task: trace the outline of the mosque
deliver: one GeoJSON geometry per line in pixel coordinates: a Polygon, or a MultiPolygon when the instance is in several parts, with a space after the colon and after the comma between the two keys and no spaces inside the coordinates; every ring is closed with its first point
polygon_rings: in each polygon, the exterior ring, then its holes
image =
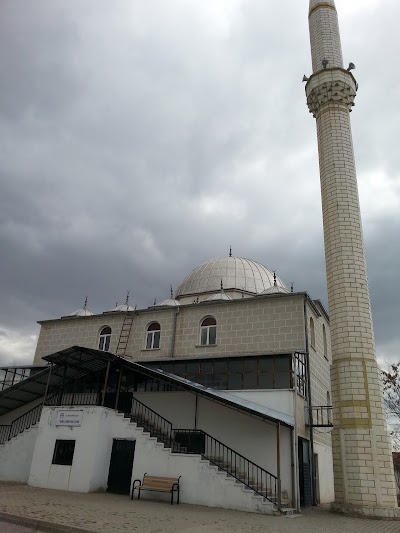
{"type": "Polygon", "coordinates": [[[0,396],[0,424],[4,443],[0,450],[0,480],[25,482],[33,486],[79,491],[109,490],[129,494],[133,480],[142,478],[145,472],[155,476],[181,477],[180,500],[185,502],[267,513],[291,510],[317,502],[326,503],[333,500],[333,476],[330,432],[332,428],[329,369],[331,360],[329,318],[321,302],[287,287],[275,273],[255,261],[229,255],[206,262],[189,273],[169,299],[146,309],[135,309],[127,303],[96,315],[85,306],[68,316],[42,321],[33,364],[30,368],[4,368],[0,396]],[[129,475],[121,468],[121,463],[129,465],[129,475]]]}
{"type": "Polygon", "coordinates": [[[150,478],[157,493],[145,491],[142,497],[175,498],[159,490],[172,480],[181,502],[263,513],[292,513],[313,504],[334,502],[331,508],[338,512],[377,518],[399,519],[390,442],[386,425],[376,357],[349,115],[359,87],[352,73],[354,63],[344,69],[335,0],[309,0],[309,19],[313,74],[304,77],[307,106],[317,123],[329,312],[329,316],[320,301],[286,286],[274,272],[252,260],[229,256],[208,261],[191,271],[168,300],[143,310],[125,304],[95,315],[85,307],[65,317],[42,321],[33,366],[0,369],[0,480],[27,483],[32,486],[83,492],[106,490],[128,495],[150,478]]]}

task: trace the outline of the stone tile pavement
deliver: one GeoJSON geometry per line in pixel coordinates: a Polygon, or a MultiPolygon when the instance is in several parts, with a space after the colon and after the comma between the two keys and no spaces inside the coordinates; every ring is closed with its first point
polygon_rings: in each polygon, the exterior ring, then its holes
{"type": "MultiPolygon", "coordinates": [[[[167,503],[152,501],[131,501],[129,497],[102,493],[83,494],[34,488],[15,484],[0,484],[0,511],[17,515],[102,533],[136,532],[141,533],[292,533],[400,533],[400,522],[379,521],[345,517],[331,514],[327,509],[315,508],[304,512],[300,517],[290,518],[274,517],[205,507],[185,505],[171,506],[167,503]]],[[[0,522],[0,533],[29,533],[32,529],[7,529],[4,522],[0,522]]]]}

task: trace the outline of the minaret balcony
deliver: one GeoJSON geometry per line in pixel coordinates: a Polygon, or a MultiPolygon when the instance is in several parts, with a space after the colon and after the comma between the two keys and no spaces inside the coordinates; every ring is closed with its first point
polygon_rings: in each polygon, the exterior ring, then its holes
{"type": "Polygon", "coordinates": [[[318,114],[322,107],[327,105],[344,106],[351,112],[354,105],[356,95],[358,89],[358,85],[352,73],[345,69],[334,67],[336,68],[325,68],[314,74],[309,79],[305,88],[309,110],[315,118],[318,114]]]}

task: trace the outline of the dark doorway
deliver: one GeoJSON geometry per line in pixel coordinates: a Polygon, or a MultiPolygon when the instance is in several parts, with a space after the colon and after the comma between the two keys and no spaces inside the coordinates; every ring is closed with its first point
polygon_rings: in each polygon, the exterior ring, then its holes
{"type": "Polygon", "coordinates": [[[135,447],[135,441],[122,439],[113,439],[113,445],[111,455],[109,473],[107,487],[107,491],[110,492],[120,494],[130,494],[130,489],[131,481],[135,447]]]}
{"type": "Polygon", "coordinates": [[[299,475],[300,503],[301,507],[305,507],[312,506],[312,486],[311,469],[309,453],[309,442],[299,437],[298,450],[299,475]]]}

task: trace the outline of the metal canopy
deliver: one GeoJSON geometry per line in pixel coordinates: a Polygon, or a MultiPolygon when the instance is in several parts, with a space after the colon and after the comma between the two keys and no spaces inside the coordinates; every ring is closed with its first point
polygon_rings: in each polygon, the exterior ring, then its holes
{"type": "Polygon", "coordinates": [[[42,358],[52,364],[40,372],[0,392],[0,416],[25,404],[45,396],[46,388],[60,387],[64,383],[69,383],[89,373],[105,369],[109,363],[121,365],[131,369],[140,374],[173,386],[177,388],[198,394],[218,403],[259,418],[284,425],[288,427],[293,427],[294,423],[293,417],[268,408],[256,403],[235,396],[229,393],[207,388],[201,385],[161,370],[152,369],[126,358],[111,353],[84,347],[74,346],[42,358]]]}

